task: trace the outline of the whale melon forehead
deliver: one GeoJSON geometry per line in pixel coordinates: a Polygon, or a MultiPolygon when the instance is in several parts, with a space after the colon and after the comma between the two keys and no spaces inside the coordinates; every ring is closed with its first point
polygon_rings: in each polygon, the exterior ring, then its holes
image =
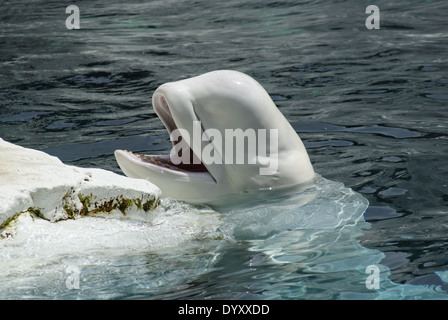
{"type": "Polygon", "coordinates": [[[193,92],[195,99],[219,99],[244,102],[249,106],[254,104],[254,100],[262,101],[268,94],[260,84],[252,78],[247,75],[240,72],[234,71],[221,70],[204,74],[199,76],[184,80],[178,82],[184,82],[193,92]]]}
{"type": "Polygon", "coordinates": [[[155,93],[155,96],[163,93],[174,113],[178,112],[184,114],[187,110],[180,110],[191,108],[199,121],[208,128],[225,129],[237,128],[246,129],[275,128],[283,125],[284,118],[264,88],[252,78],[240,72],[234,71],[222,70],[207,73],[199,76],[162,85],[155,93]]]}
{"type": "Polygon", "coordinates": [[[259,93],[263,92],[267,94],[261,85],[252,78],[242,73],[234,71],[227,71],[219,71],[211,72],[190,78],[166,83],[160,86],[156,91],[156,93],[163,92],[167,95],[172,96],[178,96],[184,98],[189,98],[194,100],[207,99],[239,99],[252,96],[256,97],[259,93]]]}

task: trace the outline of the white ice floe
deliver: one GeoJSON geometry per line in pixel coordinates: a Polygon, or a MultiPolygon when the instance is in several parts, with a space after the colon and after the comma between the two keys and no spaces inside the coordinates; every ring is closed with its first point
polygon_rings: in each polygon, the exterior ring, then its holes
{"type": "Polygon", "coordinates": [[[125,214],[129,212],[143,214],[153,208],[158,203],[161,192],[159,188],[148,181],[140,179],[133,179],[100,169],[88,169],[63,164],[59,159],[43,152],[18,146],[0,139],[0,226],[4,226],[9,221],[22,212],[30,211],[50,221],[56,221],[88,214],[104,212],[125,214]]]}

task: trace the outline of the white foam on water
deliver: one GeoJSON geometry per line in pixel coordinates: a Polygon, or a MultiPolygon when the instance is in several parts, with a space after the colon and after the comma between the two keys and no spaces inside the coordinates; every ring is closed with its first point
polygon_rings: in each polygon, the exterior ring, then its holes
{"type": "Polygon", "coordinates": [[[281,299],[335,299],[419,299],[448,298],[447,294],[438,288],[421,285],[397,284],[389,280],[390,270],[380,262],[386,256],[380,251],[362,246],[358,239],[370,225],[364,219],[363,215],[368,206],[368,201],[362,195],[339,183],[317,176],[315,186],[303,192],[284,197],[279,201],[273,201],[267,206],[263,205],[234,210],[229,213],[233,222],[235,239],[248,242],[248,250],[254,253],[248,265],[261,270],[267,266],[266,273],[271,276],[253,275],[257,280],[256,287],[262,288],[263,294],[256,298],[281,299]],[[379,269],[379,287],[372,290],[366,284],[371,274],[368,270],[369,265],[379,269]],[[283,281],[272,282],[277,277],[283,281]]]}
{"type": "Polygon", "coordinates": [[[206,207],[197,207],[165,198],[159,207],[145,215],[106,214],[56,222],[50,222],[24,213],[9,227],[2,231],[3,237],[0,241],[0,299],[109,299],[155,297],[187,289],[193,281],[215,269],[217,262],[221,268],[226,264],[220,260],[223,252],[230,250],[235,242],[247,244],[249,254],[245,267],[252,268],[258,272],[245,278],[247,287],[259,288],[263,294],[255,298],[319,298],[322,291],[322,298],[357,299],[410,299],[447,297],[436,289],[423,286],[399,285],[388,280],[390,271],[379,263],[385,255],[379,251],[363,247],[357,239],[369,225],[362,217],[369,203],[359,194],[341,184],[317,177],[315,186],[303,192],[286,195],[272,193],[265,201],[251,201],[252,205],[218,212],[206,207]],[[380,288],[372,291],[366,288],[366,268],[371,264],[380,268],[380,288]],[[78,276],[78,288],[73,288],[72,280],[78,276]]]}
{"type": "Polygon", "coordinates": [[[0,298],[117,298],[137,295],[140,291],[147,293],[156,292],[160,288],[166,289],[179,283],[187,282],[211,267],[219,255],[218,249],[228,236],[222,226],[221,214],[207,208],[200,209],[174,201],[163,200],[160,206],[148,214],[148,218],[118,215],[112,216],[105,214],[100,216],[84,217],[74,220],[65,220],[54,223],[34,217],[28,213],[24,213],[9,227],[2,233],[5,238],[0,241],[0,298]],[[70,265],[79,269],[80,290],[68,290],[66,281],[70,276],[70,265]],[[180,257],[185,258],[185,264],[182,264],[180,257]],[[190,260],[189,255],[196,257],[190,260]]]}

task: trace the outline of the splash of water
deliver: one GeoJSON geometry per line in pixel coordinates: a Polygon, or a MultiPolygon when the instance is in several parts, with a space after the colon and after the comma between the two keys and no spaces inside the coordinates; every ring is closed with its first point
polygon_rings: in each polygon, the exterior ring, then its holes
{"type": "MultiPolygon", "coordinates": [[[[269,199],[253,197],[250,206],[232,207],[218,212],[207,207],[198,207],[166,199],[148,216],[126,215],[103,215],[51,223],[24,213],[0,236],[0,298],[81,299],[109,299],[155,297],[188,289],[195,280],[214,271],[217,266],[221,268],[227,263],[221,260],[226,251],[232,251],[234,245],[245,243],[248,254],[245,264],[248,274],[240,281],[245,290],[255,288],[262,293],[249,296],[258,299],[305,299],[383,299],[444,297],[444,293],[423,286],[397,285],[388,280],[389,270],[379,263],[384,256],[381,252],[363,247],[357,239],[369,225],[362,217],[369,203],[359,194],[339,183],[330,181],[318,176],[314,187],[295,194],[270,194],[269,199]],[[381,288],[373,291],[366,288],[366,268],[369,264],[379,266],[381,273],[381,288]],[[77,273],[79,285],[74,288],[69,286],[74,269],[77,273]]],[[[217,285],[222,291],[226,277],[217,285]]],[[[235,287],[234,276],[228,286],[235,287]]]]}
{"type": "Polygon", "coordinates": [[[106,215],[61,221],[54,223],[34,217],[28,213],[23,214],[6,230],[2,233],[4,239],[0,240],[1,279],[0,298],[83,298],[106,299],[138,296],[143,293],[147,296],[186,282],[206,271],[219,256],[219,247],[225,242],[228,235],[221,227],[222,223],[218,213],[206,208],[197,208],[174,201],[162,201],[161,205],[148,216],[138,216],[106,215]],[[79,271],[79,290],[73,290],[66,283],[70,276],[70,266],[79,271]]]}

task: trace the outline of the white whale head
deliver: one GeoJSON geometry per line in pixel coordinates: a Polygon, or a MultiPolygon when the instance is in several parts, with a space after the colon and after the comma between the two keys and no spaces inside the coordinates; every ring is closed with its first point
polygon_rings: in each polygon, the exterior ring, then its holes
{"type": "Polygon", "coordinates": [[[247,75],[236,71],[218,70],[187,79],[161,85],[153,94],[152,101],[154,109],[170,134],[173,145],[171,156],[138,155],[122,150],[115,151],[115,157],[122,171],[129,177],[147,179],[159,187],[163,196],[194,203],[208,203],[229,195],[251,190],[278,188],[296,185],[307,185],[313,180],[314,171],[303,143],[295,131],[276,106],[268,94],[259,83],[247,75]]]}

